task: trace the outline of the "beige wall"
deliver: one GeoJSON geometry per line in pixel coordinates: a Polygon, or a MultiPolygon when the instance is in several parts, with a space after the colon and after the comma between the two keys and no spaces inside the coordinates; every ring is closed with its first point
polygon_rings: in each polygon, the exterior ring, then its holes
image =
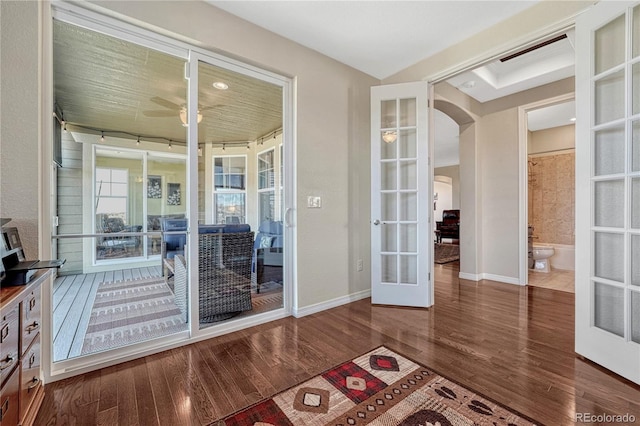
{"type": "Polygon", "coordinates": [[[563,126],[531,132],[528,139],[528,154],[535,154],[575,148],[575,125],[571,125],[563,126]]]}
{"type": "Polygon", "coordinates": [[[39,101],[38,82],[39,39],[38,20],[38,2],[32,1],[9,2],[1,1],[0,9],[0,114],[2,118],[0,128],[0,216],[13,218],[9,226],[17,226],[26,256],[30,258],[38,258],[38,230],[39,170],[38,153],[40,128],[38,106],[39,101]]]}

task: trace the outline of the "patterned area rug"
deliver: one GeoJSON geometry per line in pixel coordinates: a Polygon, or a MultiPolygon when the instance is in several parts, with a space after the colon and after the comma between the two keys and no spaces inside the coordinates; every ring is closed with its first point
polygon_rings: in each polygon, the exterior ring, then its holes
{"type": "Polygon", "coordinates": [[[250,314],[254,314],[268,311],[283,307],[283,285],[274,281],[263,284],[261,284],[260,293],[256,293],[254,288],[252,291],[252,306],[253,308],[250,314]]]}
{"type": "Polygon", "coordinates": [[[434,262],[438,264],[443,264],[459,260],[460,258],[460,250],[459,245],[451,244],[442,244],[436,243],[434,253],[434,262]]]}
{"type": "Polygon", "coordinates": [[[213,424],[219,426],[232,426],[307,425],[311,426],[330,425],[378,425],[382,426],[401,425],[405,426],[434,425],[532,425],[532,421],[479,395],[384,347],[380,347],[364,355],[336,367],[299,385],[213,424]]]}
{"type": "Polygon", "coordinates": [[[174,303],[174,295],[162,278],[157,277],[138,280],[124,281],[118,281],[110,283],[101,283],[98,288],[84,340],[81,354],[92,353],[142,341],[149,339],[182,331],[187,329],[187,325],[181,318],[181,313],[174,303]]]}

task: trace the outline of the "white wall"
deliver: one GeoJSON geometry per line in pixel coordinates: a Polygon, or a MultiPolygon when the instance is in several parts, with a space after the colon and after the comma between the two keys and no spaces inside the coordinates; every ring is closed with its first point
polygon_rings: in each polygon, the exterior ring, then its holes
{"type": "Polygon", "coordinates": [[[453,208],[453,193],[452,186],[451,182],[443,181],[441,176],[434,176],[434,194],[438,194],[438,199],[434,201],[435,205],[434,214],[434,221],[442,221],[442,214],[443,210],[448,210],[453,208]]]}

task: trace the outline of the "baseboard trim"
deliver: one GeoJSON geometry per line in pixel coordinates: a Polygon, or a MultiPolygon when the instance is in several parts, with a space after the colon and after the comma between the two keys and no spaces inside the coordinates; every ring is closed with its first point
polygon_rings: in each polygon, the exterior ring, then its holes
{"type": "Polygon", "coordinates": [[[463,272],[459,272],[459,278],[477,282],[484,279],[494,281],[516,285],[524,285],[520,283],[518,278],[509,277],[492,274],[487,273],[475,274],[467,273],[463,272]]]}
{"type": "Polygon", "coordinates": [[[316,313],[329,309],[353,302],[366,298],[371,296],[371,290],[367,289],[359,292],[353,293],[348,295],[323,302],[299,308],[293,308],[292,314],[294,317],[299,318],[316,313]]]}
{"type": "Polygon", "coordinates": [[[480,281],[482,278],[482,274],[474,274],[463,272],[459,272],[459,278],[474,281],[480,281]]]}
{"type": "Polygon", "coordinates": [[[482,274],[483,278],[484,279],[494,281],[511,284],[516,285],[521,285],[518,278],[510,277],[503,276],[485,273],[482,274]]]}

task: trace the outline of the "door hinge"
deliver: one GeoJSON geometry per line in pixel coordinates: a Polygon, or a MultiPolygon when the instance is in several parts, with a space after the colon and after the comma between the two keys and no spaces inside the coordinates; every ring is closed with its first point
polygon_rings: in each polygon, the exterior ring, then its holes
{"type": "Polygon", "coordinates": [[[428,273],[428,281],[431,281],[431,273],[428,273]]]}

